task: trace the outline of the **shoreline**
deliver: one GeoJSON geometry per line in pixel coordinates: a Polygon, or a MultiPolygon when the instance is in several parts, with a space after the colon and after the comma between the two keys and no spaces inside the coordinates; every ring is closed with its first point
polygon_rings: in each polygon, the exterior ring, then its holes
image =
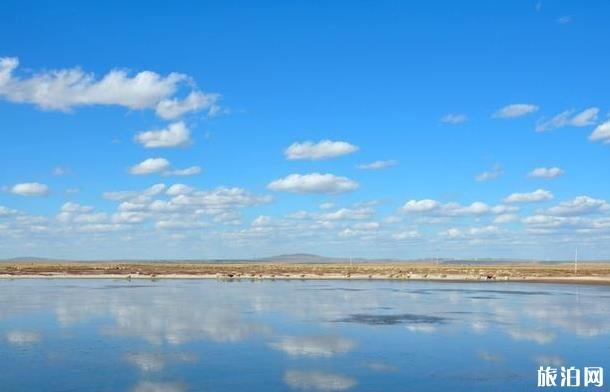
{"type": "Polygon", "coordinates": [[[270,263],[235,263],[221,264],[199,263],[91,263],[65,262],[67,263],[0,263],[0,280],[23,279],[133,279],[141,280],[178,279],[214,279],[226,281],[240,280],[366,280],[423,281],[450,282],[508,282],[610,285],[610,263],[589,263],[580,265],[575,273],[573,264],[546,265],[542,264],[444,264],[422,263],[359,263],[353,264],[339,263],[317,264],[270,263]]]}

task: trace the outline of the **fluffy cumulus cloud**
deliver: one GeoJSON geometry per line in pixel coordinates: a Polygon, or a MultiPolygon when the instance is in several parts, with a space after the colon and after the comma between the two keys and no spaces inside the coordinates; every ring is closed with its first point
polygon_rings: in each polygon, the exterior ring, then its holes
{"type": "Polygon", "coordinates": [[[607,121],[601,124],[596,127],[591,135],[590,134],[589,140],[594,141],[601,141],[606,144],[610,143],[610,120],[607,121]]]}
{"type": "Polygon", "coordinates": [[[357,168],[361,170],[379,170],[387,168],[394,166],[398,164],[398,162],[394,160],[379,160],[368,163],[357,165],[357,168]]]}
{"type": "Polygon", "coordinates": [[[564,111],[549,119],[544,118],[538,121],[536,127],[536,131],[541,132],[549,131],[558,128],[568,126],[580,127],[589,126],[595,124],[599,111],[598,107],[592,107],[579,112],[574,109],[564,111]]]}
{"type": "Polygon", "coordinates": [[[38,197],[45,196],[49,195],[51,190],[48,185],[35,182],[31,182],[29,183],[19,183],[14,185],[7,190],[11,193],[17,195],[29,197],[38,197]]]}
{"type": "Polygon", "coordinates": [[[165,129],[153,130],[139,133],[135,136],[134,140],[146,148],[162,148],[188,146],[192,142],[191,139],[190,131],[184,122],[180,121],[175,123],[170,124],[165,129]]]}
{"type": "Polygon", "coordinates": [[[540,167],[534,169],[528,173],[528,177],[535,178],[545,178],[550,179],[558,177],[564,174],[564,172],[561,168],[557,167],[540,167]]]}
{"type": "MultiPolygon", "coordinates": [[[[139,190],[104,192],[104,198],[114,203],[115,209],[101,211],[92,206],[70,201],[64,203],[54,217],[36,216],[7,207],[0,207],[0,237],[5,243],[8,239],[37,241],[46,237],[50,243],[95,243],[104,239],[134,244],[132,248],[150,245],[150,241],[182,246],[190,252],[201,252],[206,246],[232,247],[234,252],[255,246],[270,254],[278,252],[278,245],[289,252],[295,246],[304,246],[314,252],[341,252],[348,246],[355,251],[376,248],[367,256],[379,258],[378,252],[409,258],[418,255],[401,253],[405,245],[421,246],[440,241],[457,254],[466,255],[469,249],[489,249],[532,245],[532,236],[544,236],[551,242],[563,243],[571,239],[588,242],[601,240],[610,234],[610,205],[604,200],[582,195],[544,208],[520,208],[512,204],[490,204],[478,201],[467,204],[452,202],[443,203],[433,199],[410,200],[404,203],[401,214],[385,205],[389,201],[373,200],[342,206],[339,200],[308,210],[288,211],[276,216],[258,207],[273,201],[272,196],[253,194],[242,188],[228,188],[198,189],[192,185],[159,183],[139,190]],[[241,219],[246,209],[251,219],[241,219]]],[[[322,338],[297,337],[277,340],[273,347],[294,356],[332,356],[348,347],[345,342],[322,338]]],[[[525,202],[533,199],[530,194],[522,194],[514,200],[525,202]]]]}
{"type": "Polygon", "coordinates": [[[4,217],[12,215],[16,213],[17,211],[13,209],[8,208],[4,206],[0,206],[0,217],[4,217]]]}
{"type": "Polygon", "coordinates": [[[346,177],[329,174],[312,173],[310,174],[291,174],[283,178],[278,179],[268,184],[267,188],[274,191],[279,191],[295,193],[309,193],[332,194],[338,194],[353,191],[359,187],[358,183],[346,177]]]}
{"type": "Polygon", "coordinates": [[[136,175],[146,175],[156,173],[162,173],[166,171],[170,168],[170,163],[167,159],[161,158],[149,158],[135,165],[130,168],[130,173],[136,175]]]}
{"type": "Polygon", "coordinates": [[[7,217],[14,229],[13,234],[27,231],[33,233],[54,233],[58,235],[109,235],[113,233],[127,233],[131,236],[136,235],[138,226],[148,232],[152,229],[172,234],[200,229],[214,223],[217,229],[225,225],[234,225],[240,223],[240,210],[246,208],[268,203],[272,201],[272,197],[265,195],[254,195],[241,188],[218,188],[207,190],[200,190],[181,184],[175,184],[169,187],[164,184],[157,184],[139,191],[118,191],[105,193],[104,198],[118,203],[114,212],[99,212],[93,207],[71,202],[64,203],[55,217],[51,219],[29,216],[17,211],[2,208],[0,217],[6,221],[7,217]]]}
{"type": "Polygon", "coordinates": [[[321,160],[328,159],[353,153],[358,151],[358,147],[347,142],[343,141],[322,140],[322,141],[315,143],[311,141],[299,142],[294,143],[287,148],[284,152],[285,157],[290,160],[321,160]]]}
{"type": "Polygon", "coordinates": [[[434,211],[440,207],[441,203],[435,200],[429,199],[425,199],[421,200],[410,200],[405,203],[402,208],[403,211],[409,213],[417,213],[434,211]]]}
{"type": "Polygon", "coordinates": [[[317,218],[324,221],[356,220],[367,219],[374,215],[374,210],[370,206],[364,205],[361,205],[350,208],[342,208],[332,211],[324,212],[320,214],[316,215],[317,218]]]}
{"type": "Polygon", "coordinates": [[[438,201],[430,199],[425,199],[421,200],[409,200],[402,206],[401,210],[406,213],[412,214],[431,215],[447,217],[480,216],[490,214],[501,214],[514,211],[516,208],[502,205],[491,206],[482,202],[474,202],[469,205],[463,206],[457,203],[449,203],[443,204],[438,201]]]}
{"type": "Polygon", "coordinates": [[[466,122],[468,118],[465,114],[454,113],[450,113],[443,116],[440,121],[445,124],[458,124],[466,122]]]}
{"type": "Polygon", "coordinates": [[[179,73],[173,73],[163,76],[151,71],[142,71],[134,74],[122,69],[113,69],[100,78],[77,67],[42,71],[27,77],[21,77],[15,74],[20,61],[13,57],[0,58],[0,98],[13,102],[34,104],[42,109],[68,111],[76,107],[96,105],[116,105],[135,110],[148,109],[155,110],[158,115],[164,118],[175,118],[188,112],[206,109],[212,112],[218,111],[218,95],[192,91],[183,100],[175,96],[181,87],[194,84],[189,77],[179,73]]]}
{"type": "Polygon", "coordinates": [[[439,233],[440,236],[446,238],[450,240],[460,240],[487,239],[495,237],[503,233],[502,229],[496,226],[492,225],[487,226],[463,228],[453,227],[439,233]]]}
{"type": "Polygon", "coordinates": [[[532,104],[517,103],[519,104],[511,104],[501,108],[494,112],[492,116],[494,118],[515,118],[520,117],[536,112],[540,108],[536,105],[532,104]]]}
{"type": "Polygon", "coordinates": [[[563,202],[553,207],[549,208],[546,212],[548,215],[561,216],[571,216],[584,215],[601,212],[610,211],[610,204],[604,200],[582,195],[577,197],[572,200],[563,202]]]}
{"type": "Polygon", "coordinates": [[[185,195],[191,193],[195,191],[195,188],[188,186],[184,184],[174,184],[167,189],[166,194],[172,196],[185,195]]]}
{"type": "Polygon", "coordinates": [[[538,189],[534,191],[527,193],[513,193],[507,196],[504,200],[504,202],[509,203],[523,203],[540,202],[545,201],[552,200],[554,196],[551,192],[542,189],[538,189]]]}
{"type": "Polygon", "coordinates": [[[157,104],[156,111],[159,116],[165,119],[175,119],[187,113],[194,112],[204,109],[208,109],[208,114],[211,116],[216,115],[220,110],[218,103],[220,96],[219,94],[206,94],[199,91],[194,91],[182,100],[177,98],[165,99],[161,101],[157,104]]]}
{"type": "Polygon", "coordinates": [[[166,158],[149,158],[131,167],[129,172],[134,175],[141,175],[160,174],[164,176],[190,176],[200,174],[202,171],[201,167],[197,166],[193,166],[182,169],[171,169],[171,164],[166,158]]]}
{"type": "Polygon", "coordinates": [[[493,219],[493,223],[496,224],[504,224],[516,221],[519,219],[518,215],[508,213],[510,214],[501,214],[497,216],[493,219]]]}

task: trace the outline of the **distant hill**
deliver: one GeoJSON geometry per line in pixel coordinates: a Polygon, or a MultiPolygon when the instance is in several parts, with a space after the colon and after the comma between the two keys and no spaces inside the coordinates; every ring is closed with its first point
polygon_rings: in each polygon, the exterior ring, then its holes
{"type": "Polygon", "coordinates": [[[343,259],[327,257],[313,254],[303,253],[298,253],[294,254],[284,254],[273,256],[261,258],[256,261],[274,262],[295,263],[326,263],[340,260],[344,260],[343,259]]]}
{"type": "MultiPolygon", "coordinates": [[[[531,263],[550,264],[571,262],[571,260],[547,260],[525,259],[501,258],[481,258],[471,259],[449,258],[424,258],[420,259],[366,258],[356,257],[352,258],[346,257],[330,257],[307,253],[295,253],[293,254],[283,254],[260,258],[244,259],[114,259],[100,260],[64,259],[37,257],[28,256],[0,259],[0,263],[58,263],[62,262],[121,263],[208,263],[212,264],[235,263],[263,263],[310,264],[362,262],[375,263],[419,263],[481,265],[506,264],[519,263],[531,263]]],[[[610,260],[581,260],[580,263],[586,263],[609,262],[610,260]]]]}
{"type": "Polygon", "coordinates": [[[29,257],[25,256],[27,257],[17,257],[6,259],[0,259],[0,262],[4,262],[25,263],[31,262],[29,263],[34,263],[57,262],[61,260],[57,259],[48,258],[36,257],[29,257]]]}

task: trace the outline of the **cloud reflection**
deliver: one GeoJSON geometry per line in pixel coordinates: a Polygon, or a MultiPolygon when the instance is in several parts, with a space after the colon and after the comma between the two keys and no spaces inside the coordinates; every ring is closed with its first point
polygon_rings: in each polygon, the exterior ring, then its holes
{"type": "Polygon", "coordinates": [[[184,385],[180,383],[168,382],[158,382],[144,381],[140,381],[130,392],[183,392],[187,390],[184,385]]]}
{"type": "Polygon", "coordinates": [[[357,380],[339,374],[316,371],[308,371],[290,370],[285,372],[284,377],[284,382],[290,387],[294,389],[305,390],[328,391],[341,391],[349,389],[357,385],[357,380]]]}
{"type": "Polygon", "coordinates": [[[352,341],[344,338],[327,336],[311,337],[290,337],[285,337],[281,340],[270,344],[271,347],[277,350],[281,350],[291,356],[331,357],[336,354],[345,353],[351,350],[356,344],[352,341]]]}
{"type": "Polygon", "coordinates": [[[42,335],[41,333],[33,331],[28,331],[14,330],[16,331],[11,331],[6,334],[6,339],[9,344],[17,346],[21,346],[34,344],[40,342],[42,335]]]}

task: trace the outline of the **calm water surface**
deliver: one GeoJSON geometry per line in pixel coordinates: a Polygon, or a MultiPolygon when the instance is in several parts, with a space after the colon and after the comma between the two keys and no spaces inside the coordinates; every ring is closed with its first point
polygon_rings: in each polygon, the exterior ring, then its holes
{"type": "Polygon", "coordinates": [[[160,281],[92,280],[35,280],[0,280],[0,390],[5,391],[124,391],[147,392],[211,391],[541,391],[536,387],[538,366],[606,366],[606,384],[610,383],[610,287],[503,283],[454,283],[369,281],[266,281],[164,280],[160,281]]]}

